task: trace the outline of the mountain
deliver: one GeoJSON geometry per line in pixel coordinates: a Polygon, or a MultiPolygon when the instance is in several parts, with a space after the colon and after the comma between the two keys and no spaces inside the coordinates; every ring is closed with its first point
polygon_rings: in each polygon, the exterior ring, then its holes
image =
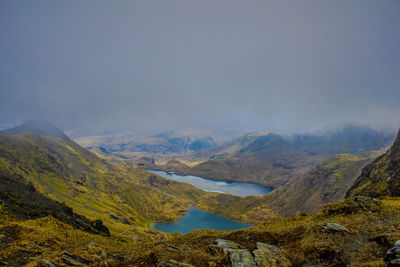
{"type": "MultiPolygon", "coordinates": [[[[299,214],[290,218],[279,219],[271,213],[266,202],[267,196],[251,196],[243,198],[225,194],[207,193],[186,184],[179,183],[127,166],[121,166],[108,162],[85,150],[63,134],[32,127],[28,125],[0,133],[0,264],[12,266],[244,266],[270,266],[385,266],[385,253],[400,237],[398,223],[400,219],[400,199],[388,197],[380,200],[364,197],[356,197],[325,205],[316,215],[299,214]],[[253,227],[234,231],[197,230],[184,235],[162,233],[151,229],[150,224],[156,221],[172,221],[183,215],[185,210],[191,205],[197,205],[205,209],[245,221],[258,221],[253,227]]],[[[304,181],[316,184],[310,190],[317,191],[334,180],[333,185],[347,179],[362,164],[364,154],[337,156],[317,166],[304,181]]],[[[342,195],[342,191],[332,190],[334,196],[342,195]]]]}
{"type": "MultiPolygon", "coordinates": [[[[156,221],[174,221],[184,214],[190,206],[197,205],[202,197],[212,196],[216,194],[203,191],[185,183],[179,183],[133,167],[114,164],[102,159],[78,145],[68,137],[59,129],[47,122],[28,121],[20,126],[0,133],[0,171],[11,183],[3,183],[4,195],[11,190],[15,190],[15,184],[27,184],[43,197],[62,203],[71,208],[75,212],[92,220],[102,220],[112,234],[137,226],[147,227],[156,221]]],[[[247,206],[249,200],[238,197],[233,200],[236,207],[241,206],[241,213],[233,212],[232,208],[221,209],[215,212],[231,218],[259,224],[262,218],[269,218],[276,217],[267,203],[260,202],[257,206],[259,210],[254,210],[247,206]],[[258,217],[250,216],[256,212],[258,217]]],[[[215,198],[212,202],[202,201],[201,207],[206,210],[211,210],[210,205],[224,201],[228,196],[215,198]]],[[[12,195],[18,196],[18,203],[25,203],[32,197],[17,192],[12,195]]],[[[41,198],[35,197],[32,204],[38,204],[48,211],[48,207],[42,205],[45,201],[41,198]]],[[[60,218],[48,212],[40,216],[52,215],[57,218],[60,218]]],[[[12,210],[11,203],[6,201],[7,206],[12,210]]]]}
{"type": "Polygon", "coordinates": [[[356,196],[368,196],[372,197],[391,196],[400,196],[400,129],[397,137],[390,149],[384,154],[377,158],[363,169],[361,174],[354,183],[347,193],[347,197],[356,196]]]}
{"type": "Polygon", "coordinates": [[[12,135],[13,134],[17,134],[25,132],[29,132],[34,133],[40,135],[44,135],[63,138],[67,138],[63,131],[62,131],[48,121],[44,119],[38,118],[33,118],[29,120],[14,128],[7,130],[4,131],[4,133],[12,135]]]}
{"type": "MultiPolygon", "coordinates": [[[[371,128],[361,126],[347,125],[340,129],[312,134],[283,135],[265,132],[258,134],[244,136],[223,146],[203,151],[201,156],[209,152],[208,159],[196,163],[196,157],[185,157],[180,163],[175,160],[164,164],[159,164],[158,168],[177,172],[181,174],[191,174],[208,178],[232,181],[252,182],[268,186],[278,187],[297,177],[301,176],[317,164],[333,155],[349,153],[359,154],[365,151],[378,150],[388,145],[394,138],[394,134],[380,132],[371,128]],[[187,164],[188,159],[195,164],[187,164]]],[[[196,155],[200,156],[199,151],[196,155]]]]}
{"type": "Polygon", "coordinates": [[[285,217],[292,216],[299,212],[308,213],[314,213],[320,210],[325,204],[335,202],[344,198],[347,192],[361,172],[361,169],[382,153],[379,151],[377,152],[366,152],[359,155],[347,154],[339,154],[331,157],[314,167],[302,176],[292,180],[286,184],[265,196],[265,201],[271,204],[271,205],[278,214],[285,217]]]}
{"type": "Polygon", "coordinates": [[[122,162],[122,160],[139,160],[143,157],[147,157],[160,158],[180,155],[184,155],[188,153],[213,147],[227,139],[226,137],[216,136],[207,131],[195,130],[184,130],[180,131],[167,131],[155,134],[144,135],[139,133],[135,133],[128,131],[105,135],[89,136],[77,138],[76,142],[89,150],[109,159],[122,162]]]}
{"type": "MultiPolygon", "coordinates": [[[[191,202],[206,193],[187,184],[178,183],[134,168],[112,164],[98,157],[80,146],[70,139],[59,129],[47,122],[33,120],[12,129],[0,133],[0,172],[14,181],[8,185],[14,187],[16,183],[30,184],[39,193],[50,199],[65,204],[73,209],[73,211],[92,220],[102,220],[112,233],[120,232],[124,229],[130,229],[132,225],[141,226],[157,221],[168,221],[175,220],[191,206],[191,202]]],[[[10,188],[2,188],[6,191],[10,188]]]]}

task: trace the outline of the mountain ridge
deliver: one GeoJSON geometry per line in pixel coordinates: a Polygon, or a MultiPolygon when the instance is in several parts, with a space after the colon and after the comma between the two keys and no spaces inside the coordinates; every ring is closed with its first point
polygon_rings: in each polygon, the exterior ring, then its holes
{"type": "Polygon", "coordinates": [[[346,197],[357,196],[368,196],[372,197],[393,196],[400,196],[400,128],[396,139],[391,147],[384,154],[377,158],[363,169],[361,174],[354,183],[347,193],[346,197]]]}
{"type": "Polygon", "coordinates": [[[236,139],[227,145],[207,151],[211,153],[207,159],[196,163],[196,157],[192,158],[188,157],[165,163],[156,164],[158,168],[186,175],[190,174],[213,179],[256,183],[268,186],[279,187],[294,179],[303,175],[314,166],[336,154],[354,153],[359,154],[365,151],[377,150],[390,144],[396,135],[377,131],[371,128],[351,125],[341,129],[322,134],[279,135],[273,132],[255,136],[241,146],[243,138],[236,139]],[[193,164],[188,164],[192,159],[193,164]]]}

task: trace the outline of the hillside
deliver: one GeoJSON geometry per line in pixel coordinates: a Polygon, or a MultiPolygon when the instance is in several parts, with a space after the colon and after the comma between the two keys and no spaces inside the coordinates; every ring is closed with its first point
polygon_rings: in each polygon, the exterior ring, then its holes
{"type": "Polygon", "coordinates": [[[81,215],[74,213],[74,211],[64,203],[57,202],[37,192],[31,183],[24,183],[22,177],[14,177],[9,174],[0,173],[0,203],[6,207],[11,215],[16,219],[25,220],[51,216],[59,220],[72,226],[72,227],[96,234],[109,235],[109,230],[103,225],[101,220],[94,220],[92,221],[81,215]]]}
{"type": "MultiPolygon", "coordinates": [[[[265,132],[260,134],[245,136],[224,146],[199,152],[195,155],[203,156],[209,152],[209,159],[204,160],[197,164],[187,164],[188,157],[180,161],[174,160],[158,166],[158,168],[177,172],[181,174],[190,174],[208,178],[232,181],[252,182],[268,186],[278,187],[297,177],[301,176],[314,166],[333,155],[347,153],[358,154],[366,151],[377,150],[388,145],[395,137],[391,134],[383,133],[367,127],[348,125],[339,130],[323,132],[312,134],[298,134],[288,136],[265,132]]],[[[195,156],[191,160],[195,161],[195,156]]]]}
{"type": "Polygon", "coordinates": [[[77,213],[92,219],[101,219],[112,232],[130,229],[133,225],[142,226],[157,221],[168,221],[177,219],[189,207],[191,202],[206,193],[187,184],[177,183],[143,171],[132,168],[115,165],[99,158],[78,145],[49,123],[39,121],[30,121],[18,127],[0,133],[0,172],[13,178],[17,182],[30,183],[40,193],[54,200],[65,203],[77,213]]]}
{"type": "Polygon", "coordinates": [[[233,231],[198,230],[184,235],[176,234],[162,234],[153,230],[139,231],[132,231],[129,235],[117,238],[91,234],[74,228],[51,217],[47,217],[30,220],[17,220],[8,216],[8,210],[0,204],[0,263],[12,266],[51,266],[55,265],[80,266],[187,266],[232,266],[233,261],[237,264],[249,264],[261,266],[273,266],[278,263],[283,266],[386,266],[384,259],[386,252],[400,237],[400,201],[397,197],[378,200],[363,197],[347,199],[338,203],[326,205],[317,215],[301,215],[289,218],[270,221],[248,229],[233,231]]]}
{"type": "MultiPolygon", "coordinates": [[[[288,183],[276,192],[276,202],[269,204],[270,195],[239,197],[226,194],[206,193],[187,184],[178,183],[141,170],[110,163],[85,150],[50,124],[31,122],[0,134],[0,230],[0,263],[15,266],[48,266],[64,264],[68,266],[228,266],[250,262],[255,266],[269,265],[278,262],[283,266],[385,266],[384,258],[387,250],[400,238],[400,199],[389,197],[378,200],[365,197],[348,198],[339,202],[325,205],[319,213],[311,215],[301,214],[280,220],[271,209],[277,203],[282,203],[281,210],[289,216],[303,204],[306,211],[315,211],[326,202],[341,198],[362,167],[375,157],[374,153],[337,155],[321,163],[301,178],[288,183]],[[156,221],[175,221],[191,205],[239,220],[255,223],[252,228],[234,231],[198,230],[184,235],[162,233],[149,228],[149,224],[156,221]]],[[[389,151],[391,160],[396,159],[397,140],[389,151]]]]}
{"type": "MultiPolygon", "coordinates": [[[[26,184],[36,192],[44,197],[63,203],[69,207],[75,212],[92,220],[101,220],[110,230],[113,235],[127,230],[131,231],[134,226],[140,226],[148,228],[153,223],[159,221],[174,221],[184,214],[190,206],[199,205],[206,210],[212,210],[216,202],[224,206],[224,199],[231,196],[205,192],[190,185],[169,180],[142,170],[126,166],[117,165],[100,158],[76,144],[61,131],[49,123],[41,121],[30,121],[20,126],[0,133],[0,173],[11,182],[3,183],[3,189],[5,193],[0,199],[6,199],[8,193],[12,191],[17,183],[26,184]],[[217,196],[212,202],[200,201],[203,197],[207,199],[217,196]]],[[[246,198],[234,197],[235,205],[214,211],[216,213],[235,219],[253,223],[259,223],[265,218],[272,218],[277,217],[267,202],[258,201],[256,210],[247,207],[249,202],[246,198]],[[242,206],[240,215],[233,207],[242,206]]],[[[26,203],[31,197],[17,192],[15,194],[17,203],[26,203]]],[[[35,198],[34,204],[44,202],[39,198],[35,198]]],[[[53,213],[49,212],[40,216],[52,215],[57,218],[53,213]]],[[[6,206],[11,207],[7,201],[6,206]]]]}
{"type": "Polygon", "coordinates": [[[373,197],[390,196],[400,196],[400,130],[396,139],[391,148],[384,154],[377,158],[363,169],[361,174],[354,183],[347,193],[347,197],[356,196],[369,196],[373,197]]]}
{"type": "Polygon", "coordinates": [[[358,155],[348,154],[341,154],[333,156],[319,164],[303,175],[293,180],[265,196],[265,201],[271,204],[279,215],[284,216],[294,216],[297,212],[314,213],[321,209],[325,204],[338,201],[344,198],[347,192],[361,172],[362,168],[382,153],[380,152],[370,152],[358,155]]]}

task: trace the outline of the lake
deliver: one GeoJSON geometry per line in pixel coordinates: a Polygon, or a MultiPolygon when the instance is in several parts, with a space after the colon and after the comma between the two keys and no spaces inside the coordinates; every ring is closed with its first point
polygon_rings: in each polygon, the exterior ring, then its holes
{"type": "Polygon", "coordinates": [[[197,176],[189,175],[180,175],[173,173],[169,173],[165,171],[156,171],[148,170],[148,171],[166,178],[180,182],[188,183],[202,190],[214,192],[227,193],[238,196],[261,195],[266,194],[270,192],[275,188],[271,187],[267,187],[260,185],[252,183],[238,182],[229,182],[217,180],[208,179],[197,176]]]}
{"type": "Polygon", "coordinates": [[[198,208],[192,207],[185,216],[181,217],[178,222],[172,223],[157,223],[152,227],[156,230],[168,233],[172,233],[177,232],[184,234],[196,230],[201,229],[226,230],[235,230],[239,229],[248,228],[252,226],[250,224],[234,221],[218,215],[208,212],[202,210],[198,208]]]}

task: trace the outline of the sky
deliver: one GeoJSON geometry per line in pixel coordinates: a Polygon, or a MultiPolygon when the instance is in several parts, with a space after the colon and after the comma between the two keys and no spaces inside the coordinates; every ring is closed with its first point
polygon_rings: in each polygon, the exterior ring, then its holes
{"type": "Polygon", "coordinates": [[[64,129],[78,133],[95,133],[116,131],[124,129],[207,129],[217,131],[240,128],[244,131],[261,130],[284,132],[304,132],[343,122],[355,122],[380,127],[398,128],[400,124],[400,1],[382,0],[301,0],[245,0],[155,0],[105,1],[101,0],[27,1],[0,0],[0,126],[11,125],[33,117],[46,118],[64,129]]]}

